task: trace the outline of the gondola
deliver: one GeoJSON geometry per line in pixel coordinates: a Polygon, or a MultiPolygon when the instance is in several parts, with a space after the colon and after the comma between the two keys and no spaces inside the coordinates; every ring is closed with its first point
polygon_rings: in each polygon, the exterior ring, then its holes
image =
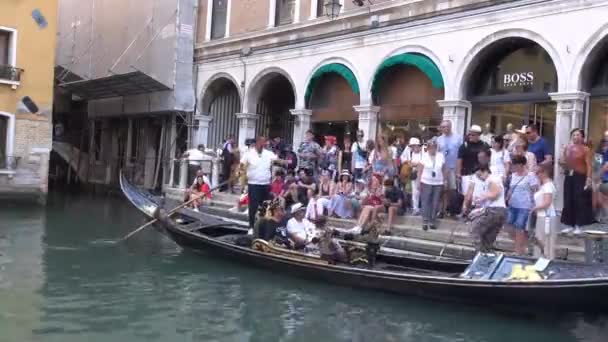
{"type": "MultiPolygon", "coordinates": [[[[464,272],[449,272],[409,267],[383,260],[380,256],[374,265],[330,263],[317,256],[275,247],[265,241],[257,240],[250,246],[241,246],[237,241],[246,234],[246,226],[220,219],[209,217],[202,221],[185,210],[173,216],[159,215],[160,226],[172,240],[184,248],[216,255],[247,264],[261,267],[277,272],[348,286],[449,301],[455,301],[481,305],[487,307],[504,307],[536,311],[558,310],[580,312],[608,312],[608,265],[591,265],[562,261],[536,262],[530,259],[494,254],[478,254],[464,272]]],[[[123,180],[121,185],[126,196],[139,210],[148,215],[156,204],[150,196],[123,180]]],[[[153,209],[157,215],[161,210],[153,209]]]]}
{"type": "MultiPolygon", "coordinates": [[[[379,253],[378,258],[383,261],[404,266],[416,268],[448,272],[463,272],[470,264],[471,260],[419,253],[400,249],[381,247],[379,253]]],[[[162,198],[142,191],[133,186],[121,175],[120,181],[122,190],[135,207],[139,209],[145,216],[152,219],[156,208],[165,207],[162,198]]],[[[202,222],[216,222],[217,225],[221,222],[232,227],[239,227],[246,232],[248,223],[240,219],[220,216],[214,213],[209,213],[202,209],[200,213],[189,208],[184,208],[177,211],[179,213],[202,222]]],[[[345,244],[362,246],[362,244],[355,241],[343,241],[345,244]]],[[[160,233],[166,233],[162,229],[160,233]]]]}

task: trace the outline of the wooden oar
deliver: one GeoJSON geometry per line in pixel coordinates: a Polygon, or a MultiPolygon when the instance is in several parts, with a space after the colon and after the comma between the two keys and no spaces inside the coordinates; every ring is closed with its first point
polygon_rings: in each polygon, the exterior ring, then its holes
{"type": "MultiPolygon", "coordinates": [[[[120,241],[125,241],[142,230],[158,221],[158,220],[159,219],[155,218],[153,220],[139,227],[121,239],[120,241]]],[[[167,215],[168,217],[172,215],[172,214],[190,204],[195,201],[202,198],[199,197],[198,198],[194,198],[176,207],[170,211],[167,215]]],[[[228,183],[228,181],[226,181],[221,183],[217,186],[209,190],[209,193],[218,189],[228,183]]],[[[203,198],[204,198],[208,195],[204,194],[203,194],[203,198]]]]}

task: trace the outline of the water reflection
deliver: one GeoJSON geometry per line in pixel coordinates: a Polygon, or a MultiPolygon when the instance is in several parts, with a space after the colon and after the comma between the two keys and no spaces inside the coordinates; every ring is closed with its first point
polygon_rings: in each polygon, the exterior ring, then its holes
{"type": "MultiPolygon", "coordinates": [[[[18,302],[30,309],[15,316],[0,315],[0,331],[12,341],[262,341],[549,341],[604,341],[608,331],[608,319],[582,316],[557,317],[551,314],[551,307],[544,318],[495,314],[482,309],[459,306],[327,285],[233,264],[208,255],[197,255],[180,249],[152,228],[137,235],[127,244],[113,242],[144,221],[124,200],[103,198],[58,196],[53,198],[47,210],[13,209],[9,218],[10,226],[0,226],[0,288],[0,306],[4,309],[18,302]],[[6,261],[17,258],[24,263],[7,270],[6,261]]],[[[8,212],[0,208],[0,216],[8,212]]]]}

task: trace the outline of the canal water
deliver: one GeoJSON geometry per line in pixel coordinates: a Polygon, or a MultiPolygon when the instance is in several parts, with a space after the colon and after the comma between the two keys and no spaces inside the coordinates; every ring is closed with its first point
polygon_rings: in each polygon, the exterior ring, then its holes
{"type": "Polygon", "coordinates": [[[116,240],[143,222],[143,218],[122,198],[56,194],[50,195],[48,208],[16,203],[0,202],[0,342],[143,341],[414,341],[489,341],[569,341],[608,342],[608,317],[557,314],[549,307],[540,309],[546,313],[536,317],[492,312],[481,308],[442,303],[304,281],[290,275],[275,274],[184,251],[169,240],[152,229],[139,233],[127,244],[115,244],[116,240]]]}

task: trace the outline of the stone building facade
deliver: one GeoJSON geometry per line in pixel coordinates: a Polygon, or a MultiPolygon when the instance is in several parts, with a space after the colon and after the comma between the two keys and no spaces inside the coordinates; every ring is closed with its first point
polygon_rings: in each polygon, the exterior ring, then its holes
{"type": "Polygon", "coordinates": [[[355,128],[363,129],[369,139],[382,135],[431,136],[442,118],[451,120],[457,133],[464,133],[467,126],[477,123],[499,134],[510,124],[516,128],[532,122],[541,126],[541,132],[559,152],[568,141],[570,129],[577,127],[588,128],[590,140],[597,142],[608,127],[608,12],[608,0],[563,0],[549,1],[527,0],[495,1],[471,0],[417,0],[369,1],[358,1],[284,0],[202,0],[200,4],[195,59],[197,69],[198,123],[196,137],[201,143],[217,144],[221,139],[209,140],[210,136],[216,137],[238,132],[240,143],[256,134],[280,136],[286,127],[292,130],[292,142],[297,145],[306,130],[312,127],[321,134],[331,133],[343,137],[353,133],[355,128]],[[337,17],[329,18],[324,4],[334,2],[342,5],[337,17]],[[217,98],[232,99],[233,107],[218,106],[217,98]]]}
{"type": "Polygon", "coordinates": [[[52,137],[53,75],[55,43],[56,39],[57,1],[43,1],[23,0],[25,1],[0,1],[0,197],[28,196],[45,200],[48,187],[48,168],[52,137]]]}

